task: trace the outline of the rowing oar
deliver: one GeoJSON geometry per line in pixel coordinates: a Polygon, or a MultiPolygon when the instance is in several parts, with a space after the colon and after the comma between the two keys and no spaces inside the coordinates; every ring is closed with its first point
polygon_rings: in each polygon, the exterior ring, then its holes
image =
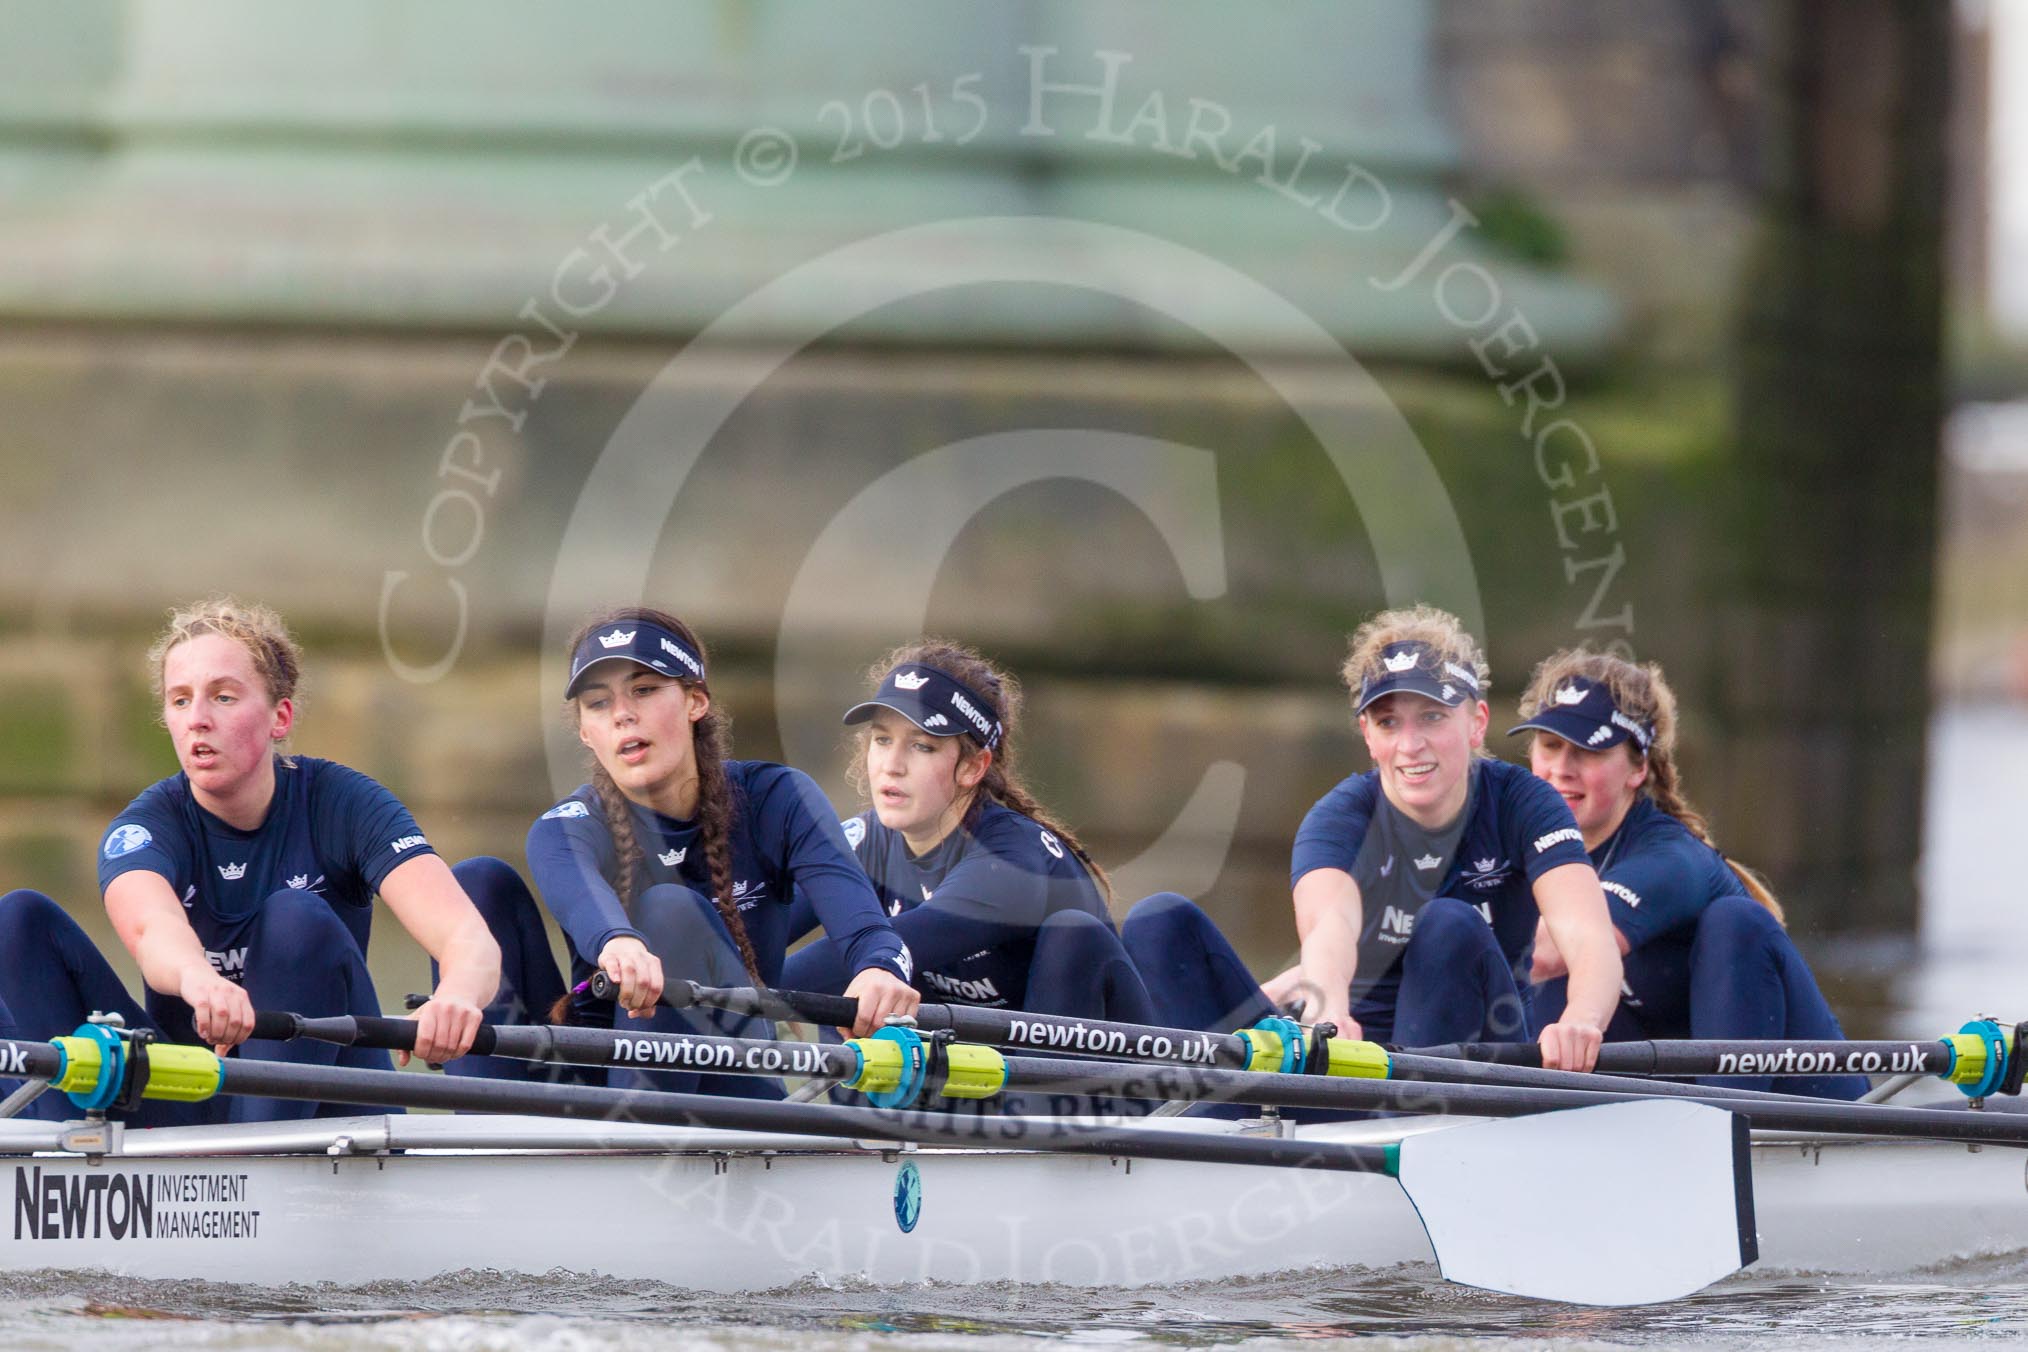
{"type": "MultiPolygon", "coordinates": [[[[1742,1040],[1695,1039],[1607,1043],[1600,1049],[1596,1070],[1602,1074],[1673,1077],[1724,1076],[1930,1075],[1951,1082],[1971,1098],[2020,1093],[2028,1057],[2018,1054],[2028,1022],[2010,1026],[1982,1018],[1966,1023],[1958,1032],[1930,1041],[1742,1040]]],[[[1534,1044],[1468,1043],[1413,1049],[1413,1055],[1516,1067],[1540,1067],[1540,1047],[1534,1044]]]]}
{"type": "MultiPolygon", "coordinates": [[[[925,1038],[901,1026],[832,1046],[698,1035],[555,1026],[486,1025],[474,1043],[473,1053],[591,1066],[760,1076],[811,1075],[836,1080],[885,1109],[936,1106],[936,1101],[992,1098],[1006,1088],[1147,1100],[1252,1104],[1349,1112],[1448,1113],[1508,1117],[1652,1099],[1643,1082],[1543,1071],[1581,1088],[1363,1079],[1239,1071],[1165,1063],[1111,1064],[1005,1056],[990,1046],[925,1038]]],[[[2028,1116],[1844,1103],[1791,1095],[1747,1095],[1725,1089],[1661,1083],[1667,1095],[1747,1116],[1755,1127],[1832,1135],[1852,1134],[2028,1145],[2028,1116]]],[[[412,1051],[416,1027],[412,1020],[346,1016],[313,1018],[264,1011],[256,1016],[256,1037],[305,1037],[332,1043],[412,1051]]]]}
{"type": "MultiPolygon", "coordinates": [[[[1396,1178],[1417,1211],[1444,1275],[1454,1281],[1537,1298],[1601,1305],[1637,1304],[1684,1297],[1756,1258],[1747,1126],[1734,1115],[1687,1102],[1642,1102],[1445,1128],[1384,1145],[1260,1138],[1019,1118],[973,1118],[957,1123],[938,1115],[683,1094],[518,1083],[220,1058],[206,1048],[134,1042],[98,1025],[87,1025],[50,1043],[0,1040],[0,1073],[50,1080],[88,1110],[148,1098],[199,1102],[221,1093],[314,1101],[647,1122],[666,1125],[1180,1161],[1376,1173],[1396,1178]]],[[[1187,1179],[1174,1196],[1187,1204],[1187,1179]]]]}
{"type": "MultiPolygon", "coordinates": [[[[929,1032],[948,1031],[963,1040],[1018,1048],[1069,1052],[1101,1058],[1355,1079],[1478,1084],[1598,1092],[1602,1086],[1589,1074],[1406,1054],[1373,1042],[1332,1037],[1327,1024],[1306,1031],[1291,1019],[1276,1017],[1228,1034],[960,1005],[923,1003],[915,1014],[916,1025],[929,1032]]],[[[702,1005],[749,1015],[848,1026],[856,1019],[857,999],[791,990],[705,987],[687,980],[665,985],[663,1001],[676,1009],[702,1005]]],[[[1683,1097],[1711,1103],[1718,1092],[1730,1099],[1793,1104],[1800,1096],[1743,1089],[1713,1089],[1664,1081],[1628,1080],[1615,1087],[1650,1097],[1683,1097]]],[[[590,982],[594,995],[604,997],[612,985],[598,972],[590,982]]]]}

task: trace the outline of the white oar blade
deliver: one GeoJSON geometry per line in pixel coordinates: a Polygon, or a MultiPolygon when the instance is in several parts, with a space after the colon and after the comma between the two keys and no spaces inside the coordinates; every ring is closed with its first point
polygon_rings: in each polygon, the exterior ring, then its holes
{"type": "Polygon", "coordinates": [[[1615,1307],[1683,1298],[1757,1258],[1746,1122],[1730,1112],[1682,1101],[1652,1099],[1470,1124],[1408,1137],[1401,1145],[1400,1182],[1417,1209],[1446,1278],[1473,1286],[1565,1302],[1615,1307]]]}

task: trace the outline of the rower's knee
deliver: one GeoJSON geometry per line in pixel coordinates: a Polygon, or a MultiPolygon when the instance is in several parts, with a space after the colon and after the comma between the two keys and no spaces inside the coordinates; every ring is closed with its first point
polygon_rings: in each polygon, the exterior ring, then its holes
{"type": "Polygon", "coordinates": [[[42,893],[27,889],[18,889],[0,897],[0,954],[11,959],[46,953],[60,932],[76,928],[76,923],[53,899],[42,893]]]}
{"type": "Polygon", "coordinates": [[[287,955],[287,961],[301,964],[324,958],[348,959],[358,953],[358,942],[328,902],[316,894],[296,888],[283,888],[270,895],[262,904],[256,924],[257,944],[266,953],[287,955]]]}
{"type": "Polygon", "coordinates": [[[1774,949],[1787,942],[1786,932],[1768,909],[1748,896],[1733,895],[1719,898],[1708,904],[1699,916],[1693,948],[1693,962],[1707,954],[1720,958],[1756,950],[1774,949]]]}
{"type": "Polygon", "coordinates": [[[1212,926],[1208,916],[1190,899],[1174,892],[1160,892],[1149,896],[1134,905],[1120,928],[1120,936],[1131,951],[1161,951],[1212,926]]]}
{"type": "Polygon", "coordinates": [[[721,986],[749,984],[750,978],[730,931],[712,899],[681,884],[659,884],[642,891],[633,905],[634,924],[644,937],[650,950],[662,960],[667,979],[690,979],[721,986]]]}
{"type": "Polygon", "coordinates": [[[1449,969],[1460,963],[1464,954],[1497,950],[1497,942],[1492,930],[1480,913],[1468,903],[1454,898],[1438,897],[1427,903],[1416,915],[1412,936],[1402,958],[1406,969],[1433,964],[1449,969]]]}
{"type": "Polygon", "coordinates": [[[516,870],[500,858],[478,855],[461,861],[452,867],[453,876],[490,928],[497,934],[504,929],[511,930],[522,914],[535,906],[532,894],[516,870]]]}
{"type": "Polygon", "coordinates": [[[1046,943],[1051,949],[1101,959],[1119,955],[1120,941],[1110,926],[1093,914],[1082,910],[1066,909],[1046,917],[1037,933],[1038,952],[1046,943]]]}

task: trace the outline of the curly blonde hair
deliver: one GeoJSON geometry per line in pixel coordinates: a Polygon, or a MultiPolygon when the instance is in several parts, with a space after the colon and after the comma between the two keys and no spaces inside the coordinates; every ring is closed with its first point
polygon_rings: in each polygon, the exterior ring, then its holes
{"type": "Polygon", "coordinates": [[[206,634],[216,634],[240,645],[248,654],[272,704],[295,699],[301,678],[302,650],[279,615],[264,604],[243,602],[230,596],[214,596],[171,611],[167,624],[146,652],[152,690],[158,709],[164,696],[164,667],[168,654],[180,644],[206,634]]]}
{"type": "MultiPolygon", "coordinates": [[[[1717,849],[1705,817],[1686,799],[1675,757],[1679,727],[1678,702],[1658,663],[1636,663],[1612,654],[1581,647],[1556,651],[1537,665],[1520,699],[1519,710],[1523,720],[1533,717],[1553,700],[1552,692],[1572,677],[1583,677],[1605,686],[1616,707],[1629,718],[1653,727],[1652,740],[1644,755],[1650,772],[1639,790],[1706,844],[1717,849]]],[[[1725,860],[1749,895],[1784,924],[1785,912],[1765,880],[1755,871],[1729,858],[1725,860]]],[[[1631,739],[1619,745],[1636,764],[1644,754],[1631,739]]]]}
{"type": "MultiPolygon", "coordinates": [[[[1348,655],[1341,668],[1341,677],[1356,702],[1363,685],[1386,674],[1380,657],[1389,645],[1410,641],[1425,643],[1436,653],[1439,664],[1453,664],[1472,673],[1478,687],[1477,696],[1482,701],[1491,689],[1490,670],[1481,647],[1456,616],[1429,604],[1419,603],[1413,606],[1382,611],[1361,624],[1350,638],[1348,655]]],[[[1472,749],[1475,757],[1489,757],[1493,754],[1482,745],[1472,749]]]]}

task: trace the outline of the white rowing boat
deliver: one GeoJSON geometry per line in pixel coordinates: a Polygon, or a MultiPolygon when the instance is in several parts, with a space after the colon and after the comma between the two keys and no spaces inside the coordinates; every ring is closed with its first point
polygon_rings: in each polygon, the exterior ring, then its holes
{"type": "MultiPolygon", "coordinates": [[[[1135,1287],[1320,1267],[1429,1263],[1432,1248],[1409,1198],[1386,1176],[1212,1163],[846,1142],[806,1136],[526,1117],[419,1114],[322,1119],[297,1124],[169,1128],[95,1137],[96,1156],[67,1152],[58,1125],[0,1120],[0,1190],[10,1209],[0,1236],[0,1271],[99,1270],[133,1276],[260,1283],[416,1281],[463,1269],[600,1274],[705,1290],[768,1289],[816,1275],[881,1282],[1010,1280],[1135,1287]]],[[[2028,1151],[2005,1146],[1760,1132],[1751,1149],[1762,1269],[1864,1274],[1900,1271],[2028,1246],[2028,1151]]],[[[1386,1143],[1461,1123],[1455,1117],[1292,1128],[1299,1140],[1386,1143]]],[[[1236,1132],[1235,1123],[1174,1117],[1136,1123],[1147,1130],[1208,1135],[1236,1132]]],[[[1515,1232],[1493,1240],[1525,1247],[1537,1237],[1515,1232]]]]}

